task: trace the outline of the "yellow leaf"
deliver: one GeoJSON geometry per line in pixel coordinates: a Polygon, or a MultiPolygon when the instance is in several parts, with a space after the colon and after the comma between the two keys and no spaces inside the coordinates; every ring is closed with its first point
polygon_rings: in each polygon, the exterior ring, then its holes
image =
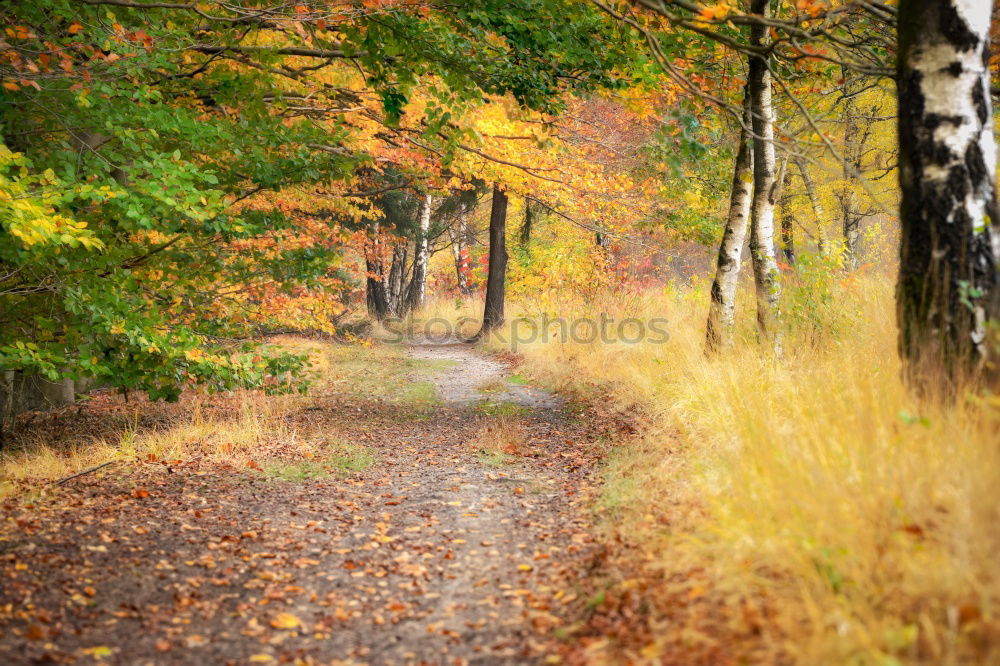
{"type": "Polygon", "coordinates": [[[286,612],[282,612],[272,618],[270,622],[271,627],[277,629],[293,629],[298,628],[301,624],[300,620],[294,615],[286,612]]]}
{"type": "Polygon", "coordinates": [[[255,663],[269,663],[274,661],[274,658],[270,655],[261,653],[263,654],[256,654],[249,657],[249,661],[255,663]]]}
{"type": "Polygon", "coordinates": [[[86,648],[82,651],[88,655],[97,658],[101,658],[110,656],[114,653],[113,649],[107,646],[94,646],[96,647],[86,648]]]}
{"type": "Polygon", "coordinates": [[[732,7],[723,2],[715,5],[704,7],[700,13],[700,18],[707,21],[721,19],[728,15],[732,7]]]}

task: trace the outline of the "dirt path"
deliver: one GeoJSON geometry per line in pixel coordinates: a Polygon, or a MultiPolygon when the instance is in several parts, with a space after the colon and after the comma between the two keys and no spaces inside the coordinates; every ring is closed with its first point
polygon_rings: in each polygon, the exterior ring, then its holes
{"type": "Polygon", "coordinates": [[[591,546],[581,496],[592,467],[583,425],[567,417],[551,394],[507,380],[507,367],[470,349],[467,345],[416,345],[409,352],[413,358],[449,366],[429,376],[441,401],[428,410],[331,391],[316,397],[300,416],[328,418],[340,437],[367,446],[377,461],[366,470],[346,476],[282,481],[257,473],[188,461],[168,464],[157,462],[79,478],[54,497],[36,505],[8,501],[3,510],[0,542],[0,663],[79,662],[192,664],[251,663],[537,663],[564,649],[553,637],[554,629],[567,623],[578,593],[574,585],[589,562],[591,546]]]}

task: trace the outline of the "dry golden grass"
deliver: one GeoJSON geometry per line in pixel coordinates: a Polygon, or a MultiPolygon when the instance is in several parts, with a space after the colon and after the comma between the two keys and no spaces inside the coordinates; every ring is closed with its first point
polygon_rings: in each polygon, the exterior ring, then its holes
{"type": "MultiPolygon", "coordinates": [[[[48,428],[25,429],[12,448],[0,454],[0,499],[24,492],[42,492],[52,482],[93,466],[111,461],[188,460],[195,458],[208,463],[227,464],[236,467],[258,467],[273,458],[298,458],[309,459],[339,446],[327,433],[316,433],[296,427],[287,417],[307,404],[310,397],[298,395],[267,396],[259,392],[242,391],[232,394],[211,396],[189,391],[177,405],[154,405],[140,397],[127,404],[114,396],[104,395],[102,401],[109,404],[102,413],[109,424],[83,436],[71,432],[55,438],[48,428]],[[154,425],[139,425],[147,421],[155,413],[154,425]]],[[[309,353],[317,386],[322,389],[334,374],[330,366],[346,354],[341,348],[287,336],[274,342],[297,353],[309,353]]]]}
{"type": "MultiPolygon", "coordinates": [[[[706,573],[691,585],[713,580],[713,594],[734,609],[750,599],[776,612],[762,638],[769,651],[805,664],[996,663],[1000,656],[1000,405],[994,399],[965,396],[953,407],[920,403],[902,385],[897,357],[891,283],[887,278],[863,277],[843,283],[790,286],[783,358],[779,361],[755,342],[750,295],[742,294],[738,340],[735,349],[710,359],[703,353],[707,284],[647,294],[547,303],[568,316],[668,317],[671,339],[665,344],[580,344],[558,340],[519,345],[529,371],[537,380],[584,395],[599,387],[601,403],[642,412],[643,434],[612,453],[604,500],[615,536],[637,544],[666,578],[699,568],[706,573]],[[695,508],[677,516],[677,504],[695,508]]],[[[539,312],[538,300],[528,307],[513,306],[510,319],[539,312]]],[[[629,658],[655,661],[659,647],[655,643],[629,658]]]]}

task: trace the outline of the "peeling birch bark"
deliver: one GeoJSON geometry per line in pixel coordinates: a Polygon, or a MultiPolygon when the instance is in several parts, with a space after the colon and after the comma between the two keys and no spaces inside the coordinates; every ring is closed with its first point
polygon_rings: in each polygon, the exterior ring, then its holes
{"type": "MultiPolygon", "coordinates": [[[[751,97],[753,140],[754,190],[751,209],[750,248],[754,272],[758,311],[758,326],[764,337],[771,339],[776,352],[780,353],[781,346],[776,324],[780,294],[780,285],[774,247],[775,185],[774,110],[772,100],[772,79],[767,59],[754,55],[749,62],[749,89],[751,97]]],[[[765,43],[767,28],[763,23],[751,25],[750,44],[759,47],[765,43]]],[[[751,13],[764,18],[771,17],[770,2],[766,0],[752,0],[751,13]]]]}
{"type": "Polygon", "coordinates": [[[1000,252],[1000,234],[995,187],[996,160],[988,67],[991,3],[984,0],[906,0],[900,4],[898,36],[899,172],[901,191],[901,261],[897,292],[900,353],[906,363],[906,374],[912,385],[921,391],[951,390],[964,380],[986,373],[993,384],[997,378],[995,338],[990,341],[989,324],[996,326],[1000,305],[996,263],[1000,252]]]}
{"type": "Polygon", "coordinates": [[[735,300],[743,248],[746,236],[749,217],[753,181],[750,100],[749,91],[745,87],[741,130],[735,162],[729,210],[725,228],[718,252],[716,273],[711,290],[711,299],[706,331],[706,352],[713,352],[732,345],[732,341],[735,313],[735,300]]]}
{"type": "Polygon", "coordinates": [[[429,257],[428,244],[428,238],[430,226],[430,218],[433,201],[432,195],[426,194],[420,210],[419,225],[416,238],[413,271],[407,296],[407,307],[411,312],[422,307],[425,302],[427,270],[429,257]]]}

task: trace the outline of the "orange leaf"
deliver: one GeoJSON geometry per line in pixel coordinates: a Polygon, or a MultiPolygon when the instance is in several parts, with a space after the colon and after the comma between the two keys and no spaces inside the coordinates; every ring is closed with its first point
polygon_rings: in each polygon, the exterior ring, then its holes
{"type": "Polygon", "coordinates": [[[270,620],[270,625],[276,629],[293,629],[298,628],[301,624],[300,620],[295,615],[285,612],[280,613],[270,620]]]}
{"type": "Polygon", "coordinates": [[[82,25],[78,22],[75,21],[69,26],[68,31],[69,33],[74,35],[80,32],[84,29],[82,25]]]}
{"type": "Polygon", "coordinates": [[[5,90],[15,91],[19,90],[19,86],[15,83],[10,81],[3,81],[2,86],[5,90]]]}

